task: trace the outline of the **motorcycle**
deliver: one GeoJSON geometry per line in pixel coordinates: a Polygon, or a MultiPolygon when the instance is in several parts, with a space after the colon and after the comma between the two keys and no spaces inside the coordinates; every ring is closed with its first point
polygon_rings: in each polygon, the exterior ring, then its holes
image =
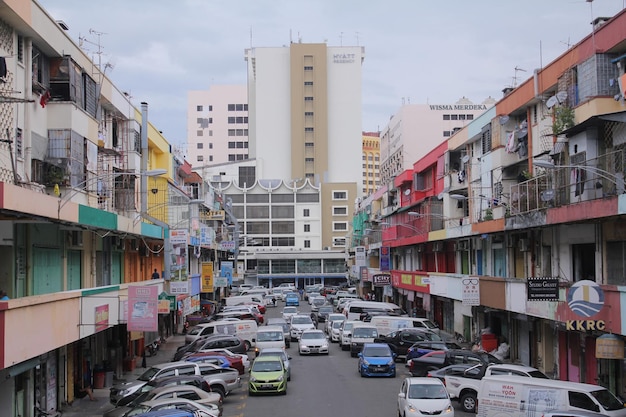
{"type": "Polygon", "coordinates": [[[155,341],[151,343],[147,345],[146,345],[145,349],[147,356],[151,356],[149,357],[155,356],[158,352],[160,345],[160,341],[155,341]]]}

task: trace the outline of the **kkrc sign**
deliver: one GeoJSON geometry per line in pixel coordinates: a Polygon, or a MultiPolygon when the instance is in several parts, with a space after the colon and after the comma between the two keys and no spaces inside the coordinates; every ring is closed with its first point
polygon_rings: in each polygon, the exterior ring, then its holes
{"type": "Polygon", "coordinates": [[[593,281],[587,280],[583,280],[575,283],[569,290],[567,296],[568,305],[572,312],[579,316],[587,318],[583,320],[566,320],[566,330],[586,331],[603,330],[607,327],[604,320],[589,320],[588,318],[594,316],[602,310],[605,300],[603,291],[599,285],[593,281]]]}

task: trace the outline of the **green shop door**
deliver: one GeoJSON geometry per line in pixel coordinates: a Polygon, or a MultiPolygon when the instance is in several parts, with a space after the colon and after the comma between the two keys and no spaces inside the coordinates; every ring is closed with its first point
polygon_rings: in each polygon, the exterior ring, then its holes
{"type": "Polygon", "coordinates": [[[81,289],[82,259],[82,251],[72,250],[68,251],[67,266],[67,289],[72,290],[81,289]]]}
{"type": "Polygon", "coordinates": [[[62,258],[60,249],[48,248],[43,248],[33,247],[33,295],[48,294],[63,291],[62,273],[61,260],[62,258]]]}

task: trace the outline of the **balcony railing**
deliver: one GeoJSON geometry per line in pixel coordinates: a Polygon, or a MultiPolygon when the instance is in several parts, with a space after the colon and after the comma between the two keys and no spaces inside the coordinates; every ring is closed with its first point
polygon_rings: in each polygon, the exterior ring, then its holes
{"type": "Polygon", "coordinates": [[[608,153],[597,158],[585,160],[579,163],[572,163],[564,167],[557,166],[553,169],[546,169],[545,173],[520,183],[511,186],[511,215],[526,213],[539,210],[603,198],[623,193],[625,172],[624,157],[624,150],[608,153]]]}

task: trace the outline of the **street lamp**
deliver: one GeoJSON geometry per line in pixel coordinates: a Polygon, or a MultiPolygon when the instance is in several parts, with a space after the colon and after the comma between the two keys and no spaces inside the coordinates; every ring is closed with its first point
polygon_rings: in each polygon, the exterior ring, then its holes
{"type": "MultiPolygon", "coordinates": [[[[533,159],[533,165],[537,167],[554,170],[563,168],[564,169],[581,169],[589,172],[615,185],[617,193],[622,194],[625,190],[625,182],[623,176],[617,173],[613,173],[591,165],[555,165],[552,161],[541,159],[533,159]]],[[[599,182],[597,188],[602,188],[602,184],[599,182]]]]}
{"type": "MultiPolygon", "coordinates": [[[[75,189],[71,192],[58,198],[58,219],[60,220],[61,209],[68,203],[69,203],[74,196],[82,192],[89,192],[82,188],[94,182],[109,178],[115,178],[119,176],[128,176],[151,177],[158,176],[166,173],[168,171],[164,169],[157,169],[138,173],[136,172],[111,172],[106,175],[102,175],[90,178],[74,186],[75,189]]],[[[140,193],[145,193],[148,191],[141,189],[140,193]]]]}

